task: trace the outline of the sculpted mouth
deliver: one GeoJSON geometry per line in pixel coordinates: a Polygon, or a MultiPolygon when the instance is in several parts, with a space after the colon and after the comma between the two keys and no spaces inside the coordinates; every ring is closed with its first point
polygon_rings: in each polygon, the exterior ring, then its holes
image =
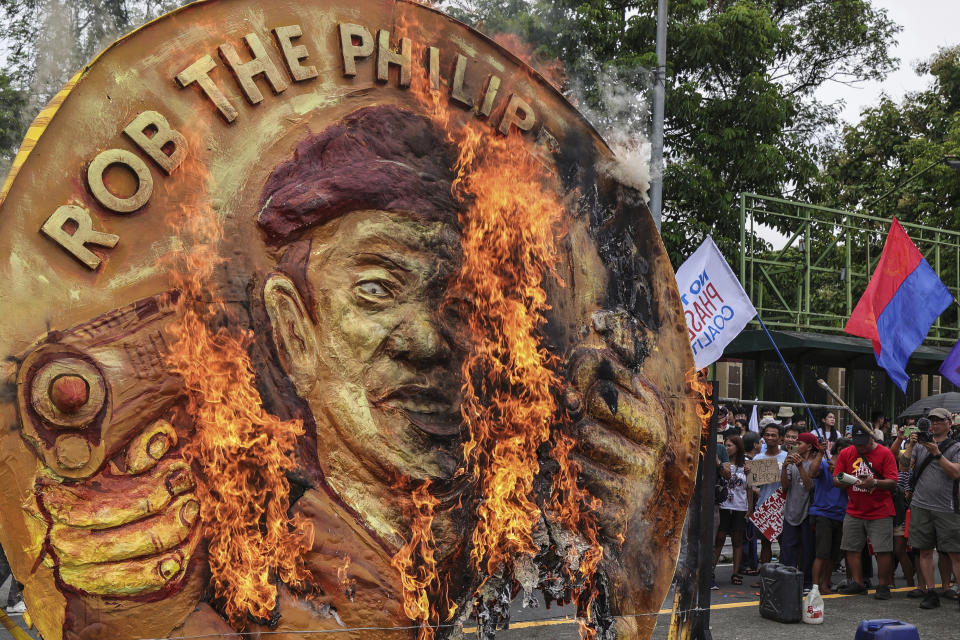
{"type": "Polygon", "coordinates": [[[387,407],[400,411],[412,424],[427,434],[446,437],[458,435],[461,430],[461,418],[458,405],[437,388],[417,385],[406,385],[391,390],[373,404],[377,406],[387,407]]]}

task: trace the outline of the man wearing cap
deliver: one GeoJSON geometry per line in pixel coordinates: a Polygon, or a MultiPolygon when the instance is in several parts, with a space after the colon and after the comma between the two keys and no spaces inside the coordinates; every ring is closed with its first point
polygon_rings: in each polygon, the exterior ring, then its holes
{"type": "MultiPolygon", "coordinates": [[[[781,470],[781,486],[786,496],[784,511],[784,521],[781,542],[781,563],[802,569],[804,576],[804,587],[808,589],[813,585],[812,567],[814,551],[814,540],[812,527],[808,516],[814,485],[811,475],[812,470],[819,468],[822,457],[816,437],[809,433],[800,433],[797,437],[797,451],[787,455],[781,470]]],[[[793,426],[787,429],[793,431],[793,426]]]]}
{"type": "MultiPolygon", "coordinates": [[[[846,560],[851,579],[840,591],[845,594],[865,593],[861,553],[869,540],[877,557],[878,571],[878,586],[874,597],[881,600],[891,599],[890,586],[893,582],[893,523],[895,512],[891,491],[895,491],[897,479],[897,467],[893,455],[887,447],[879,446],[869,432],[858,427],[853,436],[853,447],[846,448],[838,455],[835,470],[836,475],[843,473],[857,477],[855,485],[847,487],[848,503],[843,525],[841,549],[846,552],[846,560]]],[[[835,486],[843,486],[835,477],[835,486]]]]}
{"type": "MultiPolygon", "coordinates": [[[[933,550],[948,554],[955,574],[960,575],[960,515],[957,502],[957,482],[960,477],[960,444],[948,437],[952,421],[951,415],[945,408],[936,408],[929,412],[931,442],[919,442],[913,447],[912,460],[912,472],[909,484],[911,514],[909,532],[909,543],[918,553],[918,566],[927,589],[919,607],[929,609],[940,607],[939,596],[933,588],[933,550]]],[[[914,433],[911,440],[917,437],[914,433]]]]}

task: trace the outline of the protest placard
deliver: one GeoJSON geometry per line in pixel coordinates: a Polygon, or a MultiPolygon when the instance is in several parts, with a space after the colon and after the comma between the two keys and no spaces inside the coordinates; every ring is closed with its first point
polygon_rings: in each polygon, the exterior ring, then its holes
{"type": "Polygon", "coordinates": [[[749,461],[748,482],[750,486],[755,488],[762,485],[780,481],[780,467],[776,457],[770,457],[768,458],[756,458],[749,461]]]}
{"type": "Polygon", "coordinates": [[[786,495],[780,487],[776,492],[766,499],[754,512],[750,519],[757,528],[768,540],[772,541],[782,532],[783,526],[783,512],[785,503],[786,495]]]}

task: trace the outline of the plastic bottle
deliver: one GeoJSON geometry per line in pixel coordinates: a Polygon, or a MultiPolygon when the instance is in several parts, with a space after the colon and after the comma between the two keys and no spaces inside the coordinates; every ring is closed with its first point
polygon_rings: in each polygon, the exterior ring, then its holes
{"type": "Polygon", "coordinates": [[[815,583],[804,599],[802,617],[803,622],[809,624],[822,624],[824,619],[824,604],[817,585],[815,583]]]}

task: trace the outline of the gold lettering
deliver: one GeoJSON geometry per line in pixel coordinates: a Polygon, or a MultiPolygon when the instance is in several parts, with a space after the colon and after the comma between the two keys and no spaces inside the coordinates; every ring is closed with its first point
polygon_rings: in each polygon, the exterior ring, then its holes
{"type": "Polygon", "coordinates": [[[398,86],[402,88],[410,87],[411,78],[412,46],[410,38],[400,38],[400,52],[398,53],[390,49],[389,42],[390,32],[381,29],[378,33],[378,39],[376,73],[378,81],[387,82],[389,78],[389,65],[395,65],[399,67],[399,77],[398,86]]]}
{"type": "Polygon", "coordinates": [[[370,33],[364,26],[348,23],[340,23],[339,28],[343,65],[345,77],[356,77],[356,59],[368,57],[374,52],[374,42],[370,33]],[[354,38],[359,40],[359,44],[354,44],[354,38]]]}
{"type": "Polygon", "coordinates": [[[119,240],[117,235],[93,230],[93,221],[87,209],[74,205],[62,205],[42,225],[41,232],[68,252],[91,270],[95,270],[102,262],[101,258],[87,248],[85,244],[93,244],[111,249],[116,246],[119,240]],[[72,234],[63,229],[67,222],[71,222],[77,226],[72,234]]]}
{"type": "Polygon", "coordinates": [[[500,86],[501,81],[499,77],[492,74],[488,79],[487,86],[482,103],[478,113],[484,116],[489,116],[492,111],[495,99],[500,86]]]}
{"type": "Polygon", "coordinates": [[[282,51],[287,67],[294,81],[303,81],[318,77],[316,66],[304,66],[299,63],[308,57],[308,51],[304,45],[293,45],[292,40],[302,37],[302,30],[300,25],[294,25],[277,27],[272,30],[282,51]]]}
{"type": "Polygon", "coordinates": [[[121,149],[110,149],[99,153],[89,165],[87,175],[89,188],[97,200],[105,207],[116,213],[130,213],[143,207],[151,197],[153,186],[153,178],[148,166],[140,157],[129,151],[121,149]],[[123,165],[132,171],[138,179],[138,186],[136,191],[132,196],[125,198],[118,197],[108,190],[103,180],[103,173],[110,166],[116,164],[123,165]]]}
{"type": "Polygon", "coordinates": [[[253,58],[247,62],[242,62],[234,46],[228,43],[220,45],[218,49],[221,57],[233,73],[250,104],[258,104],[263,100],[263,96],[254,79],[261,74],[265,76],[275,94],[281,94],[288,86],[288,82],[271,59],[259,38],[255,33],[249,33],[243,37],[253,58]]]}
{"type": "Polygon", "coordinates": [[[528,103],[517,95],[511,95],[506,109],[501,119],[499,127],[499,131],[505,135],[509,134],[512,124],[522,131],[527,131],[531,130],[536,122],[536,118],[532,109],[528,103]]]}
{"type": "Polygon", "coordinates": [[[147,111],[138,115],[124,130],[125,134],[169,175],[179,166],[183,159],[186,147],[186,141],[183,135],[171,128],[168,122],[163,115],[155,111],[147,111]]]}
{"type": "Polygon", "coordinates": [[[468,108],[473,106],[473,100],[464,93],[464,85],[467,60],[462,54],[458,54],[456,61],[453,84],[451,92],[451,98],[455,101],[460,103],[468,108]]]}
{"type": "Polygon", "coordinates": [[[439,51],[438,47],[429,47],[429,53],[428,64],[430,84],[432,91],[439,91],[440,87],[439,51]]]}
{"type": "Polygon", "coordinates": [[[210,77],[209,74],[217,65],[210,55],[205,55],[176,75],[175,79],[182,89],[195,82],[200,86],[204,93],[216,106],[224,119],[229,123],[233,122],[238,114],[236,109],[210,77]]]}

